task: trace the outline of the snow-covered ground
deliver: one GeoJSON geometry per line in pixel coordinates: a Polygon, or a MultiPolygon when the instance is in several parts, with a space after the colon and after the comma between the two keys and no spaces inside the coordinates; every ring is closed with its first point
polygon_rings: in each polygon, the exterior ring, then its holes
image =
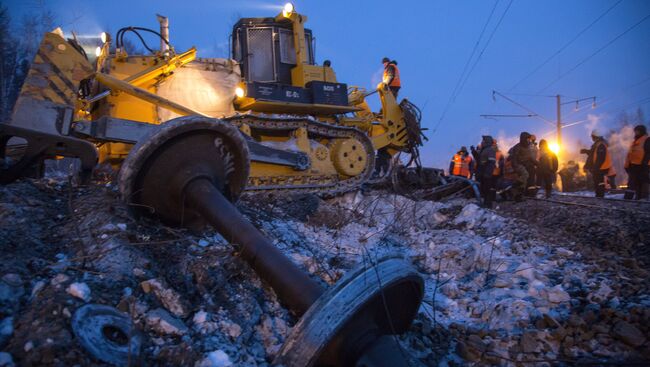
{"type": "MultiPolygon", "coordinates": [[[[544,365],[648,361],[650,357],[650,297],[647,259],[616,251],[641,249],[650,245],[637,227],[650,223],[646,216],[629,225],[628,219],[610,218],[619,246],[601,248],[607,259],[599,259],[588,250],[594,246],[557,224],[554,231],[541,221],[574,214],[572,207],[539,207],[537,203],[503,204],[496,211],[481,209],[472,200],[458,199],[447,203],[419,202],[383,192],[356,192],[325,201],[313,196],[254,198],[239,203],[243,213],[298,265],[327,284],[334,284],[348,269],[386,254],[398,254],[414,264],[425,279],[425,298],[412,328],[399,339],[415,365],[516,365],[521,362],[544,365]]],[[[297,320],[279,304],[272,291],[238,258],[228,243],[214,230],[197,234],[165,227],[151,220],[134,221],[127,214],[112,185],[70,189],[64,181],[53,180],[20,182],[0,189],[0,239],[3,243],[0,271],[0,349],[0,362],[11,358],[17,365],[97,364],[75,340],[70,327],[70,315],[84,303],[100,303],[128,311],[147,338],[142,356],[148,365],[243,366],[267,366],[297,320]]],[[[583,211],[572,220],[583,220],[583,211]]]]}

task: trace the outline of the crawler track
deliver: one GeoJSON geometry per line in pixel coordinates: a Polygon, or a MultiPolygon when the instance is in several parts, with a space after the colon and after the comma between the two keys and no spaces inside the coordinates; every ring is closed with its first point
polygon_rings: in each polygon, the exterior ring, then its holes
{"type": "Polygon", "coordinates": [[[329,196],[335,196],[361,187],[362,184],[369,180],[374,170],[374,150],[371,139],[364,133],[356,128],[325,123],[310,117],[272,116],[264,116],[249,114],[239,114],[223,119],[239,127],[246,124],[255,130],[265,132],[286,132],[301,128],[306,128],[311,138],[317,137],[319,138],[336,139],[355,138],[362,143],[367,154],[366,160],[367,164],[363,172],[357,176],[346,178],[341,176],[333,177],[307,177],[300,175],[283,177],[287,183],[279,183],[272,177],[265,177],[255,180],[250,177],[244,193],[261,192],[278,194],[283,193],[314,194],[329,196]],[[306,178],[310,182],[304,182],[306,178]]]}

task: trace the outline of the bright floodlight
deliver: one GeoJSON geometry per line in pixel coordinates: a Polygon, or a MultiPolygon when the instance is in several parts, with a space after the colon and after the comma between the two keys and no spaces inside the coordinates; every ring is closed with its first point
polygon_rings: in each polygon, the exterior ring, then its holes
{"type": "Polygon", "coordinates": [[[106,43],[108,38],[106,32],[102,32],[100,36],[101,40],[102,43],[106,43]]]}
{"type": "Polygon", "coordinates": [[[235,91],[235,95],[239,98],[241,98],[245,96],[245,92],[243,88],[241,87],[236,87],[235,91]]]}
{"type": "Polygon", "coordinates": [[[96,57],[99,57],[100,56],[102,52],[102,48],[100,47],[96,47],[95,52],[96,57]]]}
{"type": "Polygon", "coordinates": [[[549,146],[549,148],[553,153],[558,154],[560,150],[560,146],[556,143],[550,143],[549,146]]]}
{"type": "Polygon", "coordinates": [[[291,3],[289,2],[285,4],[283,8],[283,14],[286,16],[290,15],[294,10],[294,5],[291,3]]]}

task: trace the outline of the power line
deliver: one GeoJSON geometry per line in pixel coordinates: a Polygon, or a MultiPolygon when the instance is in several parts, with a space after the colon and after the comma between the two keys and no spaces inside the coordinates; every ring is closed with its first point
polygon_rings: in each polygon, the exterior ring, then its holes
{"type": "Polygon", "coordinates": [[[495,27],[489,37],[481,52],[479,54],[468,74],[466,76],[460,88],[459,93],[464,87],[471,74],[480,60],[482,56],[500,25],[514,0],[510,0],[509,4],[504,11],[495,27]]]}
{"type": "Polygon", "coordinates": [[[617,2],[600,15],[586,27],[583,29],[570,40],[554,53],[536,67],[524,77],[517,82],[514,86],[508,90],[511,91],[517,88],[521,83],[525,81],[531,76],[537,72],[549,62],[562,52],[593,26],[601,19],[622,2],[624,0],[620,0],[617,2]]]}
{"type": "Polygon", "coordinates": [[[618,89],[618,93],[608,97],[600,99],[598,103],[595,107],[585,107],[577,109],[568,114],[567,117],[569,117],[579,112],[584,111],[585,108],[594,109],[602,109],[602,107],[610,103],[624,94],[628,91],[650,81],[650,76],[649,76],[633,84],[618,89]]]}
{"type": "MultiPolygon", "coordinates": [[[[444,119],[450,107],[461,92],[466,82],[476,66],[478,62],[487,48],[489,44],[504,18],[512,4],[514,0],[510,0],[510,1],[506,8],[502,14],[495,27],[492,31],[486,43],[469,71],[465,77],[465,80],[462,73],[459,80],[462,80],[461,84],[455,94],[453,92],[441,116],[433,130],[432,135],[436,132],[439,126],[444,119]]],[[[494,8],[490,15],[486,23],[486,27],[489,22],[494,12],[494,8]]],[[[485,26],[479,38],[480,40],[485,29],[485,26]]]]}
{"type": "Polygon", "coordinates": [[[639,21],[614,38],[602,46],[593,53],[582,60],[569,70],[562,74],[557,78],[536,93],[541,93],[549,87],[572,72],[605,49],[629,32],[645,21],[650,19],[650,13],[643,18],[639,21]]]}
{"type": "MultiPolygon", "coordinates": [[[[645,104],[650,103],[650,97],[646,97],[644,98],[636,101],[626,105],[624,107],[617,109],[612,112],[609,114],[613,114],[625,111],[630,108],[635,106],[639,107],[645,104]]],[[[590,121],[590,119],[582,119],[584,120],[577,121],[563,125],[562,128],[566,128],[590,121]]]]}
{"type": "Polygon", "coordinates": [[[433,130],[431,134],[435,133],[440,124],[446,115],[447,112],[453,102],[454,102],[457,95],[457,91],[461,84],[466,71],[477,49],[479,44],[483,37],[485,31],[492,18],[498,4],[500,0],[496,0],[494,5],[486,21],[474,46],[470,55],[466,62],[464,67],[459,77],[443,111],[439,120],[433,130]]]}
{"type": "Polygon", "coordinates": [[[501,0],[496,0],[489,15],[473,48],[469,58],[467,60],[462,71],[458,80],[452,93],[452,99],[454,102],[457,95],[457,93],[463,79],[472,59],[473,59],[475,54],[482,39],[486,29],[491,20],[498,5],[501,0]]]}
{"type": "Polygon", "coordinates": [[[531,114],[535,117],[543,121],[552,125],[553,125],[553,122],[545,118],[541,115],[534,111],[528,107],[518,102],[495,90],[493,90],[493,97],[494,99],[494,95],[498,95],[503,98],[512,103],[525,110],[531,114]]]}

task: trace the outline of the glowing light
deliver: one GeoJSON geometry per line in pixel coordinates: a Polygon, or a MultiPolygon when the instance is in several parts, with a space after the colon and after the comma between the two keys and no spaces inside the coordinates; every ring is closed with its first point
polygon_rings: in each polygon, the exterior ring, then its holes
{"type": "Polygon", "coordinates": [[[108,39],[108,36],[106,32],[102,32],[100,35],[101,41],[102,43],[106,43],[108,39]]]}
{"type": "Polygon", "coordinates": [[[243,98],[245,96],[245,92],[243,88],[241,87],[236,87],[235,91],[235,95],[239,98],[243,98]]]}
{"type": "Polygon", "coordinates": [[[294,6],[293,4],[289,2],[290,3],[286,3],[283,8],[283,14],[286,18],[287,17],[294,11],[294,6]]]}
{"type": "Polygon", "coordinates": [[[102,52],[102,48],[100,47],[96,47],[95,52],[96,57],[99,57],[100,56],[102,52]]]}
{"type": "Polygon", "coordinates": [[[556,143],[550,143],[549,146],[549,148],[553,153],[558,154],[560,151],[560,146],[556,143]]]}

